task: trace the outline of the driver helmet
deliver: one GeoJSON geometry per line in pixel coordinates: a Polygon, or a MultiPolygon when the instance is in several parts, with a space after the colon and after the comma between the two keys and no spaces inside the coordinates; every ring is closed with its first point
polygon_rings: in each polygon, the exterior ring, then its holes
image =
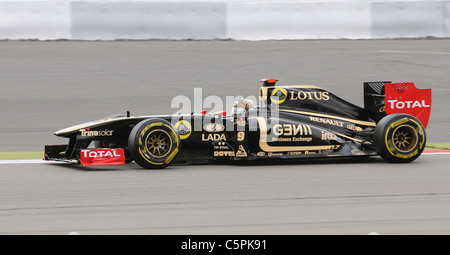
{"type": "Polygon", "coordinates": [[[254,102],[252,100],[244,99],[242,100],[236,100],[233,106],[232,113],[232,114],[243,115],[243,114],[251,109],[255,108],[254,102]]]}

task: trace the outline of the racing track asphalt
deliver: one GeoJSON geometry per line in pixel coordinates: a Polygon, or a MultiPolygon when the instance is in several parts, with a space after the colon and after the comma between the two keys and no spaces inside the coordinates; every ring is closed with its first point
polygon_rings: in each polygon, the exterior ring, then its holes
{"type": "Polygon", "coordinates": [[[172,166],[164,170],[143,170],[136,164],[121,166],[82,169],[59,165],[33,164],[11,165],[0,165],[0,234],[66,234],[72,232],[83,234],[333,234],[350,234],[365,235],[371,232],[383,234],[450,234],[450,176],[448,166],[450,155],[424,155],[412,164],[388,164],[377,158],[356,161],[350,160],[315,161],[246,165],[172,166]]]}
{"type": "MultiPolygon", "coordinates": [[[[83,169],[51,164],[0,164],[0,234],[65,234],[73,231],[83,234],[365,234],[372,232],[383,234],[450,234],[450,182],[449,155],[424,155],[412,164],[387,164],[377,157],[365,160],[309,161],[248,165],[172,166],[168,169],[155,171],[143,170],[136,165],[83,169]]],[[[362,105],[362,82],[372,80],[415,81],[418,88],[433,88],[433,109],[428,131],[428,142],[448,142],[449,119],[448,110],[450,55],[450,40],[284,41],[249,42],[213,41],[57,42],[0,42],[0,114],[0,151],[39,151],[47,143],[65,142],[52,136],[53,131],[75,124],[130,110],[134,116],[176,112],[169,107],[172,97],[178,95],[192,96],[194,87],[203,87],[203,95],[257,95],[260,77],[278,78],[281,84],[313,84],[323,87],[358,105],[362,105]]]]}
{"type": "Polygon", "coordinates": [[[363,82],[384,80],[401,81],[415,81],[418,88],[433,88],[433,98],[431,120],[427,129],[429,142],[449,142],[450,119],[448,113],[450,90],[450,40],[386,40],[336,41],[332,40],[318,41],[263,41],[259,42],[211,41],[153,41],[81,42],[62,41],[50,42],[0,41],[0,114],[1,118],[0,135],[0,151],[41,151],[45,143],[60,143],[64,141],[53,136],[54,131],[76,124],[99,119],[112,114],[131,111],[132,115],[173,114],[177,109],[171,109],[172,98],[178,95],[193,97],[194,88],[203,88],[203,96],[216,95],[220,97],[242,95],[258,96],[260,79],[269,77],[279,79],[278,85],[311,84],[323,87],[357,105],[363,106],[363,82]]]}

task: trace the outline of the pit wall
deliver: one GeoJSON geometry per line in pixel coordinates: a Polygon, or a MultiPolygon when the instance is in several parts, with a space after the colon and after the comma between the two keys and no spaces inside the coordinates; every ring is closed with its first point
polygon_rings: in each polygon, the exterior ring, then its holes
{"type": "Polygon", "coordinates": [[[186,0],[170,1],[63,1],[59,0],[41,1],[12,1],[0,0],[0,39],[35,39],[44,40],[67,39],[71,40],[166,39],[178,40],[187,39],[209,40],[214,39],[252,40],[289,39],[367,39],[390,38],[445,37],[450,37],[450,0],[440,1],[435,0],[421,1],[379,1],[375,0],[319,1],[306,0],[296,1],[264,0],[260,1],[238,0],[225,1],[205,0],[190,1],[186,0]]]}

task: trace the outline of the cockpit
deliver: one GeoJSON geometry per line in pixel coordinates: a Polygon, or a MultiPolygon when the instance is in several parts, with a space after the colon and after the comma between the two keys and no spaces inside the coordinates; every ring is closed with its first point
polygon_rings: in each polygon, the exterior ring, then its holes
{"type": "Polygon", "coordinates": [[[239,116],[243,116],[247,115],[248,111],[252,109],[256,108],[256,106],[253,100],[245,99],[238,99],[240,100],[236,100],[231,111],[231,115],[241,117],[239,116]]]}

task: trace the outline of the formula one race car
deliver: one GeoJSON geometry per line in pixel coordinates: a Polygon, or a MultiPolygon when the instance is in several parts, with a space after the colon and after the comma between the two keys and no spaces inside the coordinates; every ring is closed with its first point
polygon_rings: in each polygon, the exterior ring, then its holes
{"type": "Polygon", "coordinates": [[[173,162],[187,164],[201,164],[224,160],[291,159],[296,158],[380,156],[388,162],[406,163],[417,159],[424,149],[426,141],[425,129],[429,119],[431,108],[431,89],[420,90],[415,87],[414,83],[364,82],[364,109],[356,106],[319,87],[310,85],[275,86],[276,79],[262,79],[263,84],[260,89],[258,106],[243,98],[236,101],[229,115],[224,112],[212,113],[203,112],[196,114],[165,116],[151,116],[131,117],[129,113],[120,115],[113,115],[103,119],[71,127],[55,132],[56,136],[70,139],[68,145],[45,145],[45,160],[62,161],[88,166],[124,164],[133,161],[145,168],[165,168],[173,162]]]}

